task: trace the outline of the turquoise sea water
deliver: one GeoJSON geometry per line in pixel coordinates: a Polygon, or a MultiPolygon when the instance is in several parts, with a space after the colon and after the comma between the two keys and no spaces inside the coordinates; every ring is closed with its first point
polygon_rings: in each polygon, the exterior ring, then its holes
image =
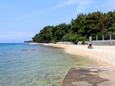
{"type": "Polygon", "coordinates": [[[0,86],[59,86],[60,83],[64,77],[64,76],[68,69],[69,69],[72,67],[74,67],[80,65],[86,65],[88,61],[84,60],[79,58],[75,60],[76,59],[73,59],[71,55],[65,54],[62,49],[61,49],[46,47],[38,45],[20,44],[13,44],[9,43],[11,44],[0,44],[0,86]]]}

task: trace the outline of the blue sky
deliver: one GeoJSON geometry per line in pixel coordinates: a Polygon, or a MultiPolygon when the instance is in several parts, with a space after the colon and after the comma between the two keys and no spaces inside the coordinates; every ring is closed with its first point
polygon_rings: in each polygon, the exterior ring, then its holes
{"type": "Polygon", "coordinates": [[[47,25],[54,25],[65,22],[68,23],[70,23],[71,19],[76,17],[76,15],[82,12],[85,13],[91,12],[99,10],[99,11],[106,12],[111,10],[115,10],[115,0],[0,0],[0,42],[22,42],[25,40],[30,40],[32,37],[33,36],[42,29],[42,27],[46,26],[47,25]]]}

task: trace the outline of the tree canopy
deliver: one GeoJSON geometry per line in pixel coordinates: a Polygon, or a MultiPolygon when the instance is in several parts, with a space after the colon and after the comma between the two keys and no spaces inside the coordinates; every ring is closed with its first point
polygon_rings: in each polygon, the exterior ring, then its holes
{"type": "Polygon", "coordinates": [[[48,43],[55,42],[53,43],[60,41],[70,41],[76,43],[78,41],[82,41],[87,40],[89,36],[93,36],[105,34],[115,34],[115,11],[112,11],[105,13],[98,11],[97,12],[87,13],[89,14],[84,14],[82,13],[78,15],[75,19],[72,19],[70,24],[62,23],[58,25],[54,26],[46,26],[38,33],[33,37],[33,42],[48,43]]]}

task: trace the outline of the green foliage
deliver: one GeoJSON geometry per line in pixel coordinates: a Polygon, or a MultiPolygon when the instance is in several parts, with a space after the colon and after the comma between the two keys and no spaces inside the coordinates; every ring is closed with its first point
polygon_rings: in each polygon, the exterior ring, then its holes
{"type": "Polygon", "coordinates": [[[68,27],[70,26],[64,23],[61,24],[57,25],[56,25],[54,29],[56,29],[54,31],[54,35],[56,38],[55,37],[56,41],[61,41],[62,37],[67,33],[68,33],[68,29],[70,29],[68,27]]]}
{"type": "MultiPolygon", "coordinates": [[[[107,36],[104,38],[108,39],[108,35],[108,34],[112,34],[115,33],[115,11],[111,11],[107,13],[103,13],[99,11],[95,12],[86,14],[80,14],[76,17],[78,18],[72,19],[72,20],[70,24],[61,23],[61,24],[54,26],[47,26],[43,28],[40,32],[33,37],[33,41],[36,42],[49,43],[51,42],[56,43],[58,41],[70,41],[76,43],[79,41],[85,42],[83,41],[88,40],[89,35],[90,36],[94,36],[98,35],[98,38],[101,39],[102,39],[102,34],[107,34],[107,36]]],[[[114,34],[113,36],[115,37],[114,34]]],[[[97,38],[92,38],[95,39],[97,38]]]]}
{"type": "Polygon", "coordinates": [[[47,43],[52,42],[54,38],[53,37],[53,26],[47,26],[43,28],[44,29],[40,31],[40,33],[35,35],[35,37],[33,37],[33,41],[38,42],[47,43]]]}
{"type": "Polygon", "coordinates": [[[115,39],[115,32],[113,33],[112,34],[112,39],[115,39]]]}
{"type": "Polygon", "coordinates": [[[76,43],[74,42],[78,42],[78,35],[70,33],[66,34],[65,34],[62,39],[64,41],[70,41],[76,43]]]}
{"type": "Polygon", "coordinates": [[[114,22],[110,28],[109,27],[108,33],[114,33],[115,31],[115,24],[114,22]]]}

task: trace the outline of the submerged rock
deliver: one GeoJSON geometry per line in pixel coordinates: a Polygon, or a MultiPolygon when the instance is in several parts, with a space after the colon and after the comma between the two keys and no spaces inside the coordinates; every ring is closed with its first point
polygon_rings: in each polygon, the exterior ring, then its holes
{"type": "Polygon", "coordinates": [[[97,85],[101,86],[105,86],[104,85],[103,83],[109,81],[108,79],[103,78],[98,75],[98,72],[101,70],[95,69],[82,69],[84,68],[79,69],[71,68],[66,75],[63,81],[62,82],[62,86],[99,86],[97,85]]]}

